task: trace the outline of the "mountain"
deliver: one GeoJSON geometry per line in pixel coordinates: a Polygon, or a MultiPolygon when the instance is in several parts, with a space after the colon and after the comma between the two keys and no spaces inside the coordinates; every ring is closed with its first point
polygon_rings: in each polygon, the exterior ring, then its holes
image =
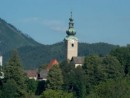
{"type": "Polygon", "coordinates": [[[16,48],[19,48],[25,46],[35,46],[39,45],[39,43],[35,41],[30,37],[22,33],[22,32],[17,29],[12,25],[8,23],[2,19],[0,19],[0,53],[2,54],[6,53],[6,52],[16,48]]]}
{"type": "MultiPolygon", "coordinates": [[[[65,60],[65,44],[64,42],[60,42],[52,45],[41,45],[33,47],[34,46],[27,46],[19,48],[18,51],[21,58],[21,61],[24,66],[24,68],[28,69],[33,68],[31,69],[39,67],[41,65],[45,65],[49,63],[50,61],[51,60],[55,58],[56,59],[60,62],[61,61],[65,60]]],[[[91,55],[95,54],[93,55],[99,55],[104,56],[108,54],[109,54],[109,52],[113,49],[117,48],[118,46],[113,45],[105,43],[97,43],[93,44],[83,43],[79,43],[79,56],[84,56],[91,55]]],[[[10,56],[11,52],[9,52],[4,55],[5,59],[6,62],[10,56]]]]}
{"type": "MultiPolygon", "coordinates": [[[[20,31],[17,29],[12,25],[1,19],[0,20],[0,54],[2,54],[4,58],[4,63],[6,63],[10,57],[12,52],[12,50],[17,49],[19,53],[21,60],[22,63],[26,69],[35,68],[39,67],[40,65],[44,65],[49,63],[52,59],[56,58],[59,62],[65,60],[65,44],[64,42],[60,42],[52,45],[44,45],[37,42],[30,37],[24,34],[20,31]]],[[[113,49],[117,47],[117,46],[105,43],[97,43],[93,44],[83,43],[79,43],[79,48],[78,50],[79,56],[85,56],[93,54],[102,55],[102,56],[106,55],[113,49]]]]}

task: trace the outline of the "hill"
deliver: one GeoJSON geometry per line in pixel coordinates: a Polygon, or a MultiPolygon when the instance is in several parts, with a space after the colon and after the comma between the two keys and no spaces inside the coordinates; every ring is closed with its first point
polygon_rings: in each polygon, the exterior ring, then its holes
{"type": "MultiPolygon", "coordinates": [[[[35,68],[39,67],[40,65],[44,65],[49,63],[50,61],[51,60],[55,58],[59,61],[61,61],[65,60],[65,46],[64,42],[60,42],[52,45],[41,45],[33,47],[34,46],[27,46],[19,48],[18,51],[21,58],[21,61],[26,69],[35,68]]],[[[85,56],[95,54],[103,56],[107,55],[111,50],[117,47],[117,46],[105,43],[99,43],[91,44],[83,43],[79,43],[79,56],[85,56]]],[[[7,61],[10,56],[11,52],[9,52],[4,55],[5,62],[6,61],[7,61]]]]}
{"type": "MultiPolygon", "coordinates": [[[[43,64],[47,64],[49,63],[51,59],[55,58],[59,61],[61,61],[65,59],[65,46],[64,42],[60,42],[52,45],[44,45],[40,44],[34,40],[30,37],[24,34],[12,25],[1,19],[0,20],[0,55],[1,53],[4,57],[4,62],[5,64],[8,60],[12,52],[12,50],[17,49],[19,53],[21,60],[21,61],[26,69],[35,68],[36,68],[43,64]]],[[[84,56],[94,54],[103,55],[103,56],[108,54],[112,49],[118,47],[110,44],[104,43],[86,44],[88,43],[79,43],[79,56],[84,56]]]]}
{"type": "Polygon", "coordinates": [[[19,48],[25,46],[35,46],[39,45],[39,43],[35,41],[30,37],[24,34],[20,31],[17,29],[12,25],[8,23],[2,19],[0,19],[0,53],[2,54],[6,53],[6,52],[11,50],[15,48],[19,48]]]}

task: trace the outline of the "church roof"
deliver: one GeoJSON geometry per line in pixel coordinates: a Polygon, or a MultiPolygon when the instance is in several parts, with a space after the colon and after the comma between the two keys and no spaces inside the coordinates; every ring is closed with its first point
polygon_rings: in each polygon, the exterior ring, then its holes
{"type": "Polygon", "coordinates": [[[54,65],[58,65],[59,64],[57,60],[56,59],[52,59],[54,60],[51,60],[50,64],[48,64],[47,68],[48,72],[53,66],[54,65]]]}
{"type": "Polygon", "coordinates": [[[84,64],[84,57],[72,57],[72,60],[71,61],[75,64],[84,64]]]}

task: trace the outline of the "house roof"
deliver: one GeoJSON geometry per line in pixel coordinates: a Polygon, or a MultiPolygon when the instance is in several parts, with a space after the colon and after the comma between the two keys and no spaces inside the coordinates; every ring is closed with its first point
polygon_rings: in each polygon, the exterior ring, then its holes
{"type": "Polygon", "coordinates": [[[72,60],[71,61],[75,64],[84,64],[84,57],[72,57],[72,60]]]}
{"type": "Polygon", "coordinates": [[[50,64],[48,64],[47,69],[48,72],[53,66],[54,65],[58,65],[59,64],[57,60],[56,59],[52,59],[54,60],[51,60],[50,64]]]}
{"type": "Polygon", "coordinates": [[[28,77],[36,77],[37,75],[37,71],[35,70],[26,70],[25,72],[28,77]]]}
{"type": "Polygon", "coordinates": [[[46,69],[44,69],[39,72],[40,77],[37,78],[46,79],[47,78],[48,72],[46,69]]]}

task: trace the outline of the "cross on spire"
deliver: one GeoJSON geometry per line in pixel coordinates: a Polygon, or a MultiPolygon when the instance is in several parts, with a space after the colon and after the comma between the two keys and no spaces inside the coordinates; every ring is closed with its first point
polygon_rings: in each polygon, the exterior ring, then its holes
{"type": "Polygon", "coordinates": [[[71,19],[72,17],[72,10],[71,12],[71,19]]]}

